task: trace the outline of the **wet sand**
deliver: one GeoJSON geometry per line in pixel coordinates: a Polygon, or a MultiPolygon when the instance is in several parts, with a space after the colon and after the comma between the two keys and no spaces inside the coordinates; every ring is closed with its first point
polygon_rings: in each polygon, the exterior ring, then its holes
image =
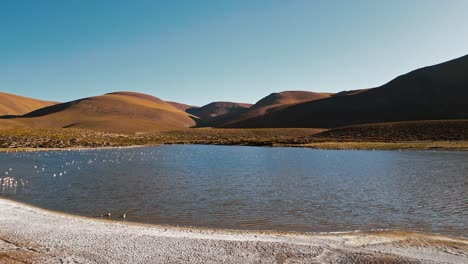
{"type": "Polygon", "coordinates": [[[385,263],[468,263],[468,239],[441,236],[409,232],[387,231],[315,234],[299,233],[236,231],[147,225],[87,218],[50,211],[0,198],[0,263],[370,263],[374,262],[385,263]]]}

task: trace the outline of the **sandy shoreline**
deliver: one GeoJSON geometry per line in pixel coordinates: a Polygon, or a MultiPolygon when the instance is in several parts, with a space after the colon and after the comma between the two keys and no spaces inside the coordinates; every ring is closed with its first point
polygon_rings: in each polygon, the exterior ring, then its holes
{"type": "Polygon", "coordinates": [[[85,218],[45,210],[0,198],[0,263],[359,263],[364,262],[409,263],[468,263],[468,239],[407,232],[387,231],[322,234],[241,231],[234,231],[133,224],[85,218]]]}

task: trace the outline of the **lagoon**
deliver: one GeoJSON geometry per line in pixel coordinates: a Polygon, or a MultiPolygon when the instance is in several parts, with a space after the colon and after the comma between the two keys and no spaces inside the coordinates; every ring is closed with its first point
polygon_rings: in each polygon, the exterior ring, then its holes
{"type": "Polygon", "coordinates": [[[232,146],[180,145],[164,145],[156,147],[117,149],[9,153],[0,153],[1,196],[52,210],[92,217],[111,212],[111,219],[122,221],[121,214],[127,214],[126,220],[145,223],[220,228],[314,232],[328,232],[385,229],[409,230],[467,237],[468,230],[468,152],[442,151],[350,151],[318,150],[302,148],[279,148],[232,146]]]}

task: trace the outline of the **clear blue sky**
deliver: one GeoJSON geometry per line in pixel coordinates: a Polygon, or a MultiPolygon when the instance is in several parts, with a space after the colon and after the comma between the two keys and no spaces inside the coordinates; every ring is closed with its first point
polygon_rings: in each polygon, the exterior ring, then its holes
{"type": "Polygon", "coordinates": [[[468,0],[371,0],[367,1],[261,0],[185,0],[149,1],[49,0],[0,0],[0,91],[44,99],[66,101],[121,90],[132,90],[151,94],[164,99],[199,105],[222,100],[245,102],[254,102],[272,92],[287,90],[303,90],[332,92],[378,86],[401,74],[419,67],[441,62],[468,54],[468,0]]]}

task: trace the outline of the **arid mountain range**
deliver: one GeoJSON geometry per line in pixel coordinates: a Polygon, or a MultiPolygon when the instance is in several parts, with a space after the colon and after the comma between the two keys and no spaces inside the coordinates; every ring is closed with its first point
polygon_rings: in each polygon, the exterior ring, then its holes
{"type": "Polygon", "coordinates": [[[214,102],[201,107],[197,107],[177,102],[164,101],[154,96],[131,92],[118,92],[61,103],[48,102],[0,92],[0,128],[22,127],[35,128],[67,128],[71,127],[111,131],[128,132],[165,131],[196,127],[255,128],[295,127],[332,128],[353,125],[375,123],[429,120],[468,119],[468,55],[444,63],[419,69],[400,76],[379,87],[366,89],[346,91],[334,94],[303,91],[288,91],[270,94],[254,104],[227,102],[214,102]]]}

